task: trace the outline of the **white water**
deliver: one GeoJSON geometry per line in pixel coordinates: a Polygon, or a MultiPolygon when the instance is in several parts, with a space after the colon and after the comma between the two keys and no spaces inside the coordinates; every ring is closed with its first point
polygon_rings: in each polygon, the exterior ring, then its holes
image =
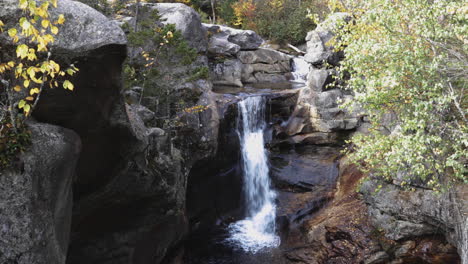
{"type": "Polygon", "coordinates": [[[229,229],[231,236],[228,240],[239,246],[245,251],[255,253],[264,248],[279,246],[280,241],[279,237],[275,234],[275,227],[276,209],[275,200],[276,194],[271,188],[267,156],[264,146],[265,112],[265,104],[264,99],[260,96],[249,97],[238,103],[239,111],[241,118],[241,123],[238,131],[240,139],[243,166],[244,180],[244,187],[247,217],[243,220],[237,222],[230,225],[229,229]]]}
{"type": "Polygon", "coordinates": [[[297,82],[304,83],[306,82],[310,67],[309,63],[304,60],[304,57],[297,57],[293,59],[292,68],[293,82],[297,82]]]}

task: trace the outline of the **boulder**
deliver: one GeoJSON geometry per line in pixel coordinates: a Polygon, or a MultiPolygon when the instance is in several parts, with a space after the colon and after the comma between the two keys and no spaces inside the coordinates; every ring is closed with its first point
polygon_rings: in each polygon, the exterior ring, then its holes
{"type": "MultiPolygon", "coordinates": [[[[110,20],[102,14],[88,6],[80,2],[68,0],[58,1],[58,8],[49,8],[52,21],[56,19],[60,13],[65,16],[66,22],[59,27],[59,34],[55,36],[55,40],[52,46],[55,54],[59,53],[63,56],[71,56],[84,55],[81,53],[109,45],[125,45],[127,41],[124,33],[120,27],[116,22],[110,20]]],[[[9,25],[16,24],[21,11],[18,7],[17,1],[13,0],[0,1],[0,18],[5,24],[9,25]]]]}
{"type": "Polygon", "coordinates": [[[260,48],[260,49],[252,51],[241,51],[238,53],[238,57],[242,63],[247,64],[253,64],[257,63],[272,64],[280,62],[288,61],[289,62],[291,58],[290,56],[275,50],[269,49],[260,48]]]}
{"type": "Polygon", "coordinates": [[[241,80],[245,83],[279,83],[286,82],[291,78],[286,75],[291,72],[290,57],[283,53],[266,49],[262,49],[255,51],[241,51],[238,55],[240,61],[243,62],[242,67],[241,80]]]}
{"type": "Polygon", "coordinates": [[[284,74],[272,74],[266,73],[258,72],[254,74],[255,80],[255,82],[262,83],[276,83],[287,82],[288,79],[287,78],[284,74]]]}
{"type": "Polygon", "coordinates": [[[213,55],[218,55],[231,56],[237,54],[240,50],[240,46],[231,42],[227,41],[227,37],[224,37],[212,36],[209,41],[208,46],[208,52],[213,55]]]}
{"type": "Polygon", "coordinates": [[[202,25],[200,15],[192,8],[184,4],[180,3],[159,3],[157,4],[143,4],[143,6],[151,8],[151,9],[156,8],[159,12],[161,18],[165,24],[175,24],[176,28],[182,32],[182,34],[192,48],[194,48],[199,52],[205,52],[208,46],[206,34],[206,29],[202,25]]]}
{"type": "Polygon", "coordinates": [[[308,62],[315,65],[319,65],[327,62],[337,67],[339,60],[343,57],[342,53],[333,51],[333,46],[329,42],[334,36],[339,27],[351,20],[351,15],[347,13],[334,13],[329,16],[326,20],[318,25],[316,29],[308,33],[306,37],[307,45],[307,52],[304,58],[308,62]]]}
{"type": "Polygon", "coordinates": [[[213,65],[210,72],[211,75],[211,79],[215,85],[222,85],[235,86],[242,87],[243,85],[241,80],[242,68],[242,64],[239,60],[235,59],[225,60],[224,62],[213,65]]]}
{"type": "Polygon", "coordinates": [[[273,64],[265,64],[261,63],[251,64],[245,67],[252,67],[253,72],[272,73],[284,73],[291,72],[291,66],[289,62],[290,61],[283,61],[273,64]]]}
{"type": "Polygon", "coordinates": [[[244,30],[236,29],[225,26],[210,24],[202,24],[212,35],[211,39],[212,38],[219,39],[223,39],[230,43],[232,43],[240,47],[241,50],[253,50],[259,48],[264,41],[257,33],[251,30],[244,30]]]}
{"type": "Polygon", "coordinates": [[[0,263],[35,264],[65,264],[69,242],[72,212],[72,185],[75,175],[75,167],[77,163],[80,151],[80,139],[77,134],[68,129],[46,124],[32,122],[28,126],[31,132],[31,138],[32,142],[25,152],[20,155],[20,161],[18,166],[0,172],[0,263]]]}
{"type": "MultiPolygon", "coordinates": [[[[298,102],[296,108],[288,122],[286,131],[289,131],[289,135],[314,132],[323,132],[327,133],[331,132],[348,131],[355,129],[361,124],[362,114],[362,109],[355,105],[352,110],[342,108],[341,104],[353,99],[352,96],[344,94],[342,90],[338,89],[333,89],[322,92],[318,92],[312,91],[310,87],[305,87],[300,90],[298,102]],[[301,120],[301,127],[297,126],[297,122],[294,121],[299,119],[301,120]]],[[[333,139],[334,137],[327,137],[333,139]]]]}
{"type": "Polygon", "coordinates": [[[316,92],[321,92],[327,89],[327,85],[333,82],[333,78],[331,73],[329,72],[332,70],[323,69],[319,69],[312,67],[307,77],[307,84],[309,88],[316,92]]]}

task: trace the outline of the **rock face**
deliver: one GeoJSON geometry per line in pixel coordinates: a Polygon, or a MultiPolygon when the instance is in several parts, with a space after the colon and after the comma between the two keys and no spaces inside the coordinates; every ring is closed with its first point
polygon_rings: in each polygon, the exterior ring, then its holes
{"type": "Polygon", "coordinates": [[[241,87],[245,84],[252,83],[283,83],[288,81],[291,70],[291,56],[285,54],[272,49],[260,48],[260,46],[264,41],[254,32],[250,30],[240,30],[218,25],[204,24],[209,36],[208,52],[209,52],[211,74],[215,85],[225,85],[241,87]]]}
{"type": "Polygon", "coordinates": [[[72,185],[75,174],[75,168],[80,152],[80,140],[77,134],[70,130],[51,125],[38,123],[30,123],[29,127],[31,131],[32,144],[25,153],[21,154],[20,161],[18,167],[0,172],[0,263],[35,264],[64,264],[66,259],[69,241],[72,212],[72,185]]]}
{"type": "MultiPolygon", "coordinates": [[[[198,160],[214,154],[217,146],[218,114],[211,88],[212,84],[206,80],[187,81],[191,72],[173,65],[166,69],[174,75],[183,72],[187,77],[174,81],[173,90],[190,98],[190,105],[197,104],[207,106],[201,113],[185,113],[178,115],[177,138],[157,126],[157,111],[137,104],[141,90],[129,91],[133,96],[133,105],[126,104],[121,92],[122,63],[126,55],[126,41],[123,31],[115,24],[94,10],[80,3],[65,0],[59,2],[59,8],[53,14],[63,13],[70,25],[66,24],[56,39],[54,59],[60,62],[73,60],[80,71],[72,81],[76,87],[73,93],[58,89],[45,90],[33,116],[41,122],[62,126],[64,132],[49,132],[56,144],[49,147],[47,142],[41,142],[37,149],[47,149],[47,155],[37,154],[26,163],[32,167],[23,172],[14,172],[1,179],[10,191],[0,193],[19,199],[20,203],[2,204],[1,223],[7,223],[2,229],[0,263],[60,264],[69,263],[157,263],[169,261],[166,256],[171,255],[186,234],[188,225],[185,210],[187,178],[191,166],[198,160]],[[82,142],[82,151],[76,162],[75,150],[68,146],[68,141],[62,144],[63,133],[72,141],[82,142]],[[71,175],[75,175],[74,190],[73,222],[70,226],[71,210],[71,175]],[[15,175],[24,178],[23,190],[12,180],[15,175]],[[43,171],[46,181],[43,186],[37,184],[39,175],[43,171]],[[70,162],[50,158],[56,155],[70,158],[70,162]],[[19,208],[32,208],[25,211],[19,208]]],[[[160,12],[169,21],[177,23],[190,45],[202,52],[206,49],[206,37],[198,15],[191,8],[177,4],[172,5],[162,4],[160,12]],[[185,16],[171,21],[171,11],[185,16]]],[[[1,20],[7,23],[16,23],[17,1],[2,1],[1,20]]],[[[208,65],[206,57],[200,55],[189,69],[208,65]]],[[[145,103],[150,102],[155,98],[145,98],[145,103]]],[[[6,197],[1,201],[11,201],[6,197]]]]}
{"type": "MultiPolygon", "coordinates": [[[[283,256],[291,263],[364,263],[368,264],[387,263],[460,263],[456,248],[449,244],[443,237],[437,236],[417,237],[413,236],[403,237],[399,236],[399,240],[390,239],[381,233],[373,224],[373,215],[372,211],[367,212],[367,205],[355,190],[360,180],[364,175],[352,164],[347,163],[346,158],[341,158],[339,165],[339,176],[337,185],[327,205],[315,211],[313,217],[307,218],[295,226],[290,224],[288,237],[282,238],[283,256]]],[[[398,204],[401,200],[391,199],[396,197],[387,196],[382,198],[375,198],[389,204],[393,203],[398,204]]],[[[395,208],[411,211],[414,207],[403,208],[396,205],[395,208]]],[[[395,214],[404,215],[398,212],[394,210],[395,214]]],[[[417,217],[424,218],[421,214],[417,217]]],[[[293,204],[301,203],[297,201],[293,204]]],[[[434,212],[438,210],[434,207],[434,212]]]]}
{"type": "Polygon", "coordinates": [[[377,183],[368,180],[363,186],[362,190],[366,203],[368,203],[368,211],[373,220],[374,224],[384,230],[385,237],[394,240],[399,240],[411,238],[417,236],[431,235],[438,234],[443,235],[454,245],[458,248],[459,254],[464,264],[468,261],[467,250],[468,219],[466,215],[468,211],[468,207],[466,204],[468,190],[468,186],[464,185],[458,186],[446,193],[439,195],[435,194],[432,190],[417,189],[413,192],[409,191],[405,191],[394,185],[390,184],[385,184],[381,191],[375,194],[374,191],[377,187],[377,183]]]}
{"type": "MultiPolygon", "coordinates": [[[[87,178],[89,184],[80,185],[81,194],[76,201],[72,237],[68,263],[100,263],[125,264],[168,263],[176,252],[180,242],[187,234],[188,223],[185,210],[187,179],[190,170],[194,163],[216,153],[219,120],[211,88],[211,82],[203,79],[191,80],[192,71],[208,65],[207,56],[200,55],[190,65],[181,65],[175,56],[159,62],[164,85],[187,107],[198,106],[206,106],[202,112],[185,112],[163,111],[167,105],[158,103],[159,97],[151,94],[143,96],[140,106],[139,101],[142,90],[136,87],[125,93],[130,97],[126,104],[120,94],[120,83],[114,87],[107,87],[104,93],[117,94],[116,100],[109,103],[112,109],[100,115],[107,130],[98,133],[107,136],[115,145],[103,145],[104,140],[93,139],[96,149],[109,150],[109,155],[99,155],[102,159],[91,158],[86,159],[88,164],[93,159],[104,165],[110,163],[113,167],[98,168],[87,165],[85,161],[78,169],[83,168],[84,172],[79,178],[87,178]],[[160,128],[161,120],[176,121],[171,133],[160,128]],[[89,179],[87,175],[96,175],[89,179]]],[[[180,29],[189,45],[202,52],[206,49],[206,37],[197,14],[191,8],[178,4],[145,4],[146,10],[142,8],[142,16],[147,15],[146,11],[158,9],[163,18],[167,18],[166,23],[176,23],[176,28],[180,29]],[[173,12],[178,15],[172,18],[173,12]]],[[[120,69],[122,61],[111,63],[120,69]]],[[[112,76],[120,80],[120,71],[112,76]]],[[[87,96],[92,97],[92,90],[87,90],[87,96]]]]}
{"type": "MultiPolygon", "coordinates": [[[[41,124],[32,124],[31,128],[34,136],[33,145],[23,158],[25,166],[23,170],[4,173],[2,195],[10,193],[10,197],[1,200],[8,201],[12,199],[0,214],[4,224],[1,249],[1,263],[65,263],[69,243],[72,201],[71,186],[75,178],[75,198],[89,191],[88,186],[94,186],[99,188],[99,184],[108,179],[108,172],[118,159],[119,144],[115,144],[116,137],[105,133],[116,128],[110,125],[109,114],[119,101],[121,63],[125,57],[125,47],[126,39],[122,30],[100,13],[85,5],[74,1],[59,1],[57,9],[51,9],[51,16],[56,19],[59,13],[65,15],[67,22],[55,38],[53,59],[60,62],[74,58],[81,71],[73,81],[76,89],[74,93],[69,93],[62,89],[48,89],[42,95],[33,116],[42,122],[54,124],[74,130],[75,134],[67,129],[41,124]],[[82,150],[78,159],[79,144],[81,138],[82,150]],[[95,157],[110,157],[106,161],[95,157]],[[11,181],[15,175],[19,182],[11,181]]],[[[1,5],[0,18],[5,24],[10,25],[17,22],[19,12],[16,1],[2,1],[1,5]]],[[[4,39],[0,39],[0,45],[4,46],[4,39]]]]}
{"type": "Polygon", "coordinates": [[[328,43],[334,35],[334,30],[351,19],[347,13],[338,13],[332,15],[324,22],[318,25],[316,29],[308,34],[307,39],[307,52],[304,57],[311,65],[306,88],[302,88],[299,94],[298,102],[295,110],[288,122],[279,132],[284,133],[292,137],[292,142],[297,143],[314,143],[318,144],[335,142],[338,137],[338,134],[356,129],[362,123],[364,114],[358,106],[354,106],[352,111],[340,107],[343,103],[348,102],[353,100],[353,95],[349,92],[341,89],[342,83],[339,79],[335,78],[338,74],[336,69],[332,66],[337,66],[343,57],[342,54],[333,51],[333,47],[328,43]]]}

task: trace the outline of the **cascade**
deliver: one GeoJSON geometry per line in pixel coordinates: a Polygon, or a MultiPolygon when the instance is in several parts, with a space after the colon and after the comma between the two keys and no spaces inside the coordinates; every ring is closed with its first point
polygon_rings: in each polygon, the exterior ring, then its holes
{"type": "Polygon", "coordinates": [[[275,232],[276,207],[275,203],[276,193],[272,190],[269,175],[269,171],[267,155],[264,145],[264,129],[266,128],[265,115],[265,99],[261,96],[252,96],[243,100],[238,103],[239,115],[238,135],[239,135],[241,147],[244,183],[244,191],[246,211],[246,218],[234,223],[229,226],[230,237],[228,240],[239,246],[245,251],[254,253],[264,248],[278,246],[280,241],[275,232]]]}
{"type": "Polygon", "coordinates": [[[305,83],[306,82],[310,67],[309,63],[304,60],[304,57],[295,57],[293,60],[292,64],[292,68],[293,82],[305,83]]]}

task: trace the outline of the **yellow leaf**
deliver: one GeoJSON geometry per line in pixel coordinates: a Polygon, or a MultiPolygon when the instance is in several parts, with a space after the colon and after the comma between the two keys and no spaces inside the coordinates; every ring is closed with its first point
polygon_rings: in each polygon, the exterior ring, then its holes
{"type": "Polygon", "coordinates": [[[24,31],[28,31],[31,27],[31,23],[26,19],[25,20],[24,19],[20,25],[21,27],[24,31]]]}
{"type": "Polygon", "coordinates": [[[65,22],[65,18],[63,14],[60,14],[58,18],[56,23],[59,24],[63,24],[65,22]]]}
{"type": "Polygon", "coordinates": [[[28,115],[30,111],[31,107],[29,104],[25,104],[23,108],[24,112],[28,115]]]}
{"type": "Polygon", "coordinates": [[[17,29],[15,28],[10,28],[8,31],[8,35],[12,38],[14,38],[15,37],[17,33],[17,29]]]}
{"type": "Polygon", "coordinates": [[[52,26],[51,27],[51,31],[54,35],[58,34],[58,27],[52,26]]]}
{"type": "Polygon", "coordinates": [[[74,85],[70,82],[71,81],[65,80],[63,84],[63,87],[66,89],[72,90],[74,89],[74,85]]]}
{"type": "Polygon", "coordinates": [[[16,85],[13,89],[17,92],[21,91],[21,87],[18,85],[16,85]]]}
{"type": "Polygon", "coordinates": [[[19,58],[24,59],[28,54],[28,46],[24,44],[22,44],[18,46],[16,50],[17,56],[17,57],[21,57],[19,58]]]}
{"type": "Polygon", "coordinates": [[[14,67],[15,66],[15,62],[11,61],[7,63],[9,65],[7,66],[14,67]]]}
{"type": "Polygon", "coordinates": [[[33,101],[34,99],[34,97],[30,96],[29,96],[25,98],[27,101],[33,101]]]}
{"type": "Polygon", "coordinates": [[[20,109],[23,108],[26,103],[26,101],[22,100],[20,100],[18,104],[18,108],[20,109]]]}
{"type": "Polygon", "coordinates": [[[50,24],[50,21],[48,20],[43,19],[41,22],[41,24],[43,28],[47,28],[50,24]]]}
{"type": "Polygon", "coordinates": [[[34,88],[30,90],[30,95],[38,94],[40,91],[38,88],[34,88]]]}
{"type": "Polygon", "coordinates": [[[23,84],[25,88],[28,88],[29,87],[30,81],[29,80],[25,80],[23,84]]]}
{"type": "Polygon", "coordinates": [[[20,9],[24,9],[27,8],[28,4],[28,1],[26,0],[20,0],[19,3],[19,5],[20,9]]]}

